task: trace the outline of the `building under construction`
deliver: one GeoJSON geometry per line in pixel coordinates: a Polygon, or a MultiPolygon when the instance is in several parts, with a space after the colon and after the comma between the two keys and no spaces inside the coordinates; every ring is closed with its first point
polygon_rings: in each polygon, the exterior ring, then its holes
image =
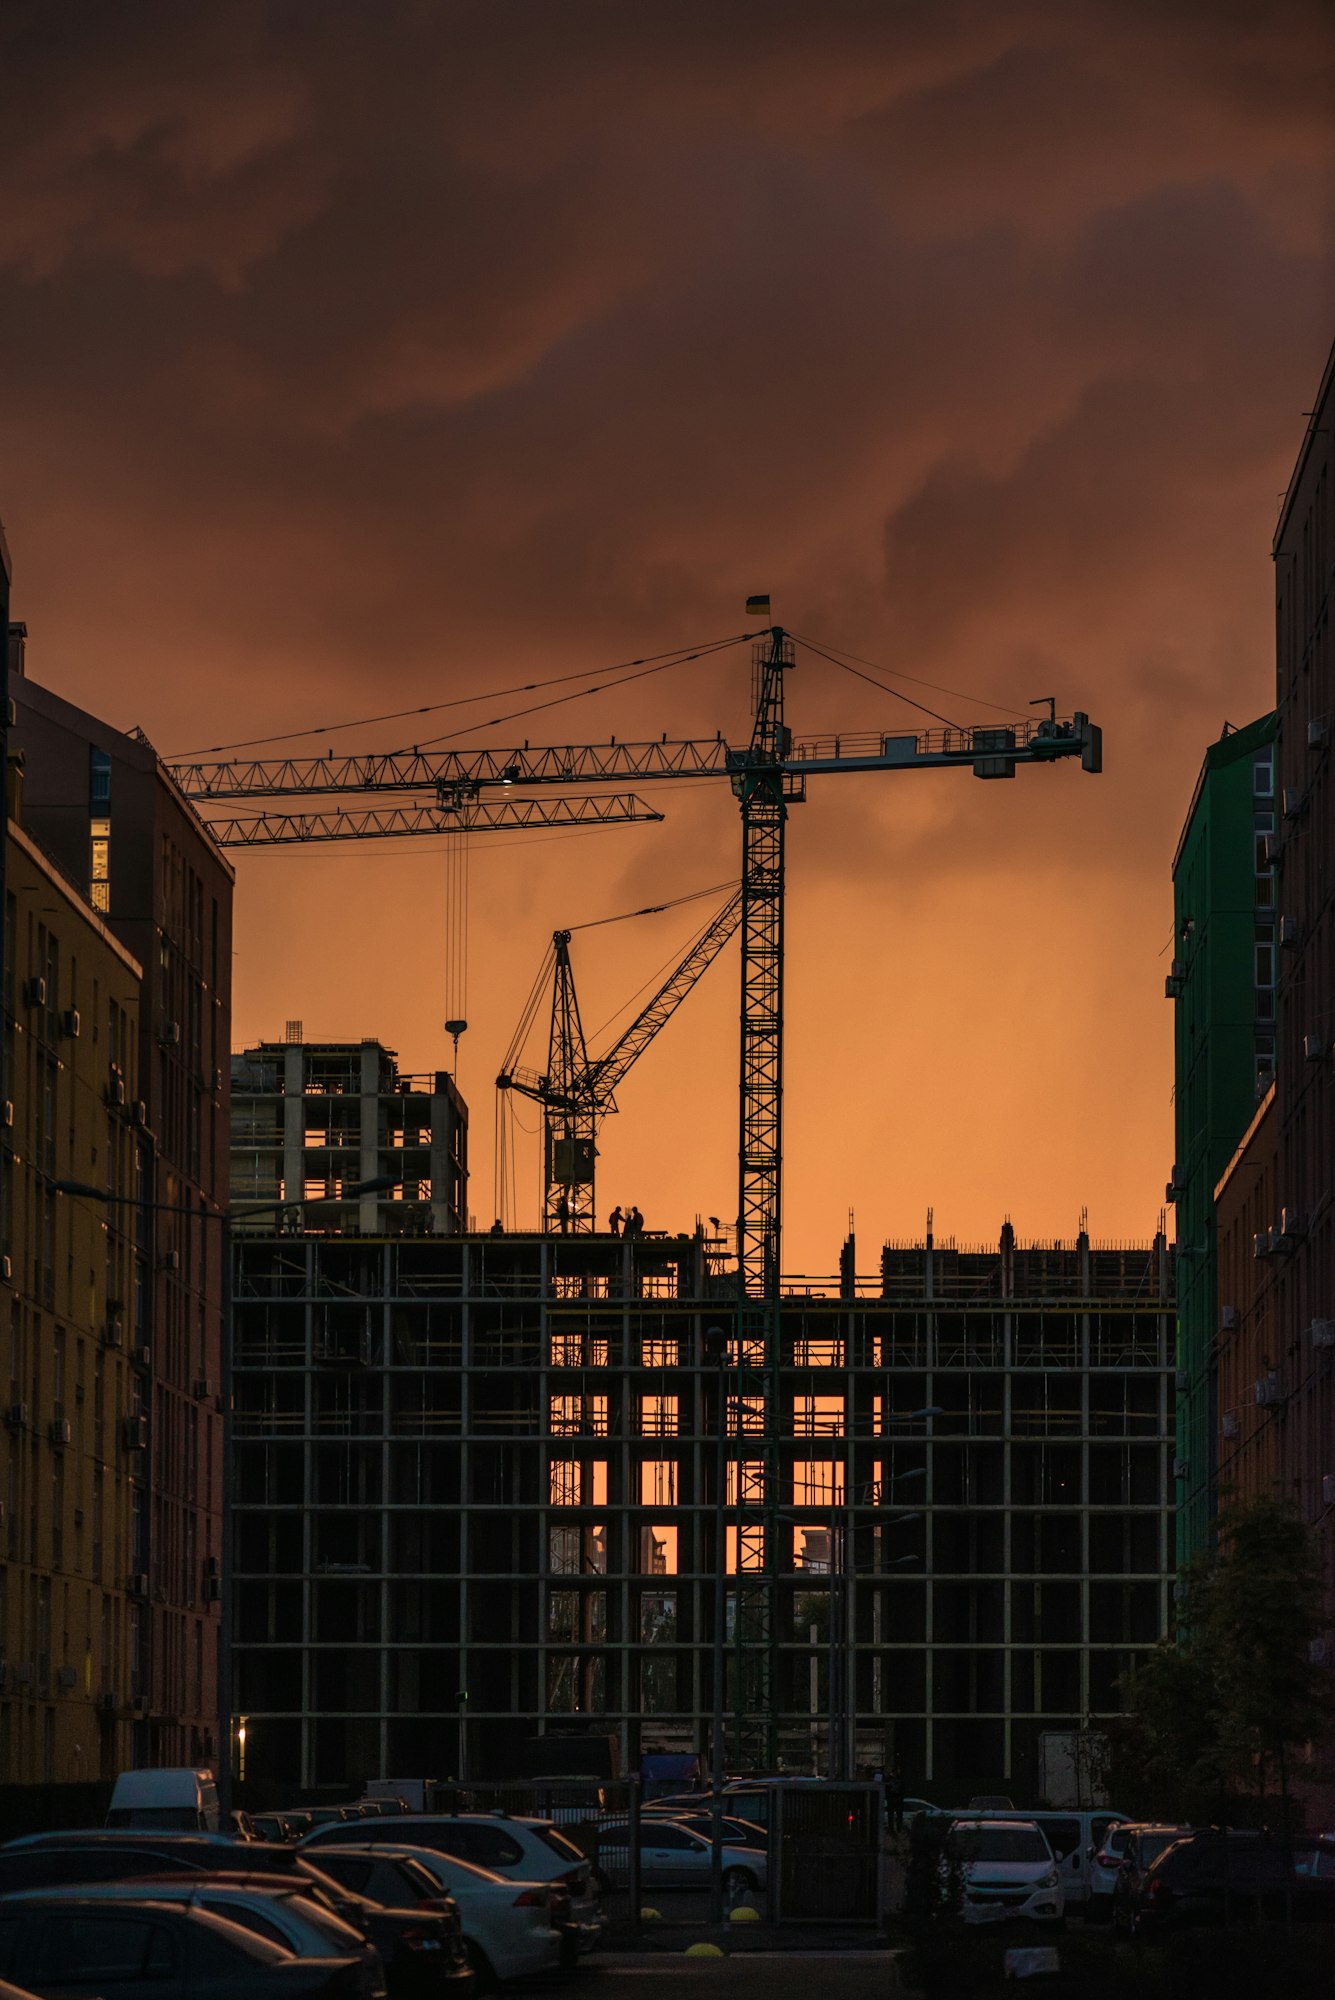
{"type": "Polygon", "coordinates": [[[532,1769],[534,1733],[614,1737],[626,1768],[648,1749],[705,1750],[720,1695],[729,1767],[850,1768],[899,1757],[908,1790],[945,1798],[993,1786],[1033,1796],[1039,1733],[1080,1726],[1115,1707],[1117,1676],[1166,1629],[1172,1570],[1173,1276],[1168,1247],[1018,1246],[1008,1224],[994,1249],[888,1245],[872,1275],[859,1275],[851,1241],[827,1290],[784,1291],[770,1373],[770,1436],[754,1432],[736,1371],[738,1285],[731,1244],[695,1235],[404,1235],[401,1202],[365,1199],[355,1218],[307,1213],[301,1234],[249,1233],[235,1247],[236,1730],[247,1789],[346,1788],[371,1775],[509,1776],[532,1769]],[[738,1494],[761,1461],[770,1504],[763,1543],[741,1533],[738,1494]],[[721,1594],[724,1646],[713,1647],[721,1594]]]}

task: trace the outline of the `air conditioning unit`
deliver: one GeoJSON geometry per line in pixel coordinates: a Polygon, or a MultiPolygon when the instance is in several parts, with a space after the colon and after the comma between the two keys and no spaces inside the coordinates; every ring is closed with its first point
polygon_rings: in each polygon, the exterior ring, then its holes
{"type": "Polygon", "coordinates": [[[1254,1383],[1254,1401],[1257,1407],[1276,1407],[1282,1404],[1284,1400],[1278,1377],[1278,1371],[1273,1369],[1254,1383]]]}
{"type": "Polygon", "coordinates": [[[180,1267],[180,1254],[177,1249],[165,1251],[159,1260],[160,1268],[166,1271],[177,1271],[180,1267]]]}
{"type": "Polygon", "coordinates": [[[146,1126],[148,1122],[148,1113],[145,1101],[141,1099],[133,1101],[130,1112],[132,1124],[141,1127],[146,1126]]]}
{"type": "Polygon", "coordinates": [[[198,1378],[193,1384],[193,1394],[196,1401],[205,1402],[214,1400],[218,1392],[217,1385],[211,1378],[198,1378]]]}
{"type": "Polygon", "coordinates": [[[1165,997],[1172,999],[1180,997],[1184,989],[1186,973],[1184,964],[1176,959],[1172,961],[1170,971],[1165,980],[1165,997]]]}
{"type": "Polygon", "coordinates": [[[12,1129],[15,1121],[14,1105],[12,1100],[5,1100],[0,1115],[0,1121],[5,1129],[12,1129]]]}
{"type": "Polygon", "coordinates": [[[58,1448],[68,1447],[72,1441],[72,1428],[69,1419],[59,1418],[51,1421],[48,1427],[48,1436],[51,1443],[58,1448]]]}
{"type": "Polygon", "coordinates": [[[77,1670],[72,1666],[67,1665],[60,1668],[57,1678],[59,1687],[66,1690],[72,1690],[77,1684],[77,1670]]]}
{"type": "Polygon", "coordinates": [[[206,1578],[204,1585],[204,1602],[209,1603],[220,1602],[222,1594],[221,1578],[206,1578]]]}
{"type": "Polygon", "coordinates": [[[25,980],[22,991],[24,1003],[30,1007],[44,1007],[47,1002],[47,983],[43,977],[35,976],[25,980]]]}
{"type": "Polygon", "coordinates": [[[123,1322],[119,1314],[111,1314],[104,1322],[102,1328],[102,1340],[104,1345],[110,1347],[119,1347],[122,1341],[123,1333],[123,1322]]]}
{"type": "Polygon", "coordinates": [[[1322,1497],[1324,1505],[1335,1505],[1335,1474],[1328,1474],[1322,1476],[1322,1497]]]}
{"type": "Polygon", "coordinates": [[[26,1402],[17,1402],[10,1405],[6,1413],[6,1425],[12,1431],[26,1429],[28,1422],[28,1406],[26,1402]]]}
{"type": "Polygon", "coordinates": [[[1188,1478],[1190,1467],[1190,1461],[1185,1457],[1178,1457],[1173,1460],[1172,1469],[1172,1475],[1175,1480],[1182,1480],[1188,1478]]]}
{"type": "Polygon", "coordinates": [[[1278,927],[1278,941],[1281,948],[1296,949],[1301,941],[1301,925],[1299,919],[1293,916],[1281,916],[1278,927]]]}
{"type": "Polygon", "coordinates": [[[126,1089],[124,1079],[119,1073],[113,1071],[106,1086],[106,1096],[108,1105],[114,1108],[124,1108],[126,1101],[126,1089]]]}
{"type": "Polygon", "coordinates": [[[1330,718],[1310,718],[1307,727],[1307,742],[1309,749],[1318,749],[1325,746],[1330,737],[1330,718]]]}
{"type": "Polygon", "coordinates": [[[81,1020],[79,1010],[70,1008],[63,1012],[61,1022],[61,1033],[68,1038],[78,1038],[80,1034],[81,1020]]]}
{"type": "Polygon", "coordinates": [[[1255,1233],[1253,1240],[1253,1254],[1256,1259],[1268,1258],[1274,1254],[1275,1246],[1275,1232],[1270,1229],[1255,1233]]]}
{"type": "Polygon", "coordinates": [[[1220,1323],[1221,1329],[1226,1331],[1236,1329],[1240,1323],[1240,1312],[1238,1306],[1231,1304],[1224,1304],[1220,1309],[1220,1323]]]}
{"type": "Polygon", "coordinates": [[[1306,1234],[1306,1219],[1301,1211],[1290,1207],[1286,1207],[1281,1210],[1280,1237],[1283,1242],[1290,1245],[1304,1238],[1306,1234]]]}
{"type": "Polygon", "coordinates": [[[1284,787],[1281,794],[1281,804],[1283,817],[1287,820],[1295,820],[1301,816],[1306,803],[1306,795],[1295,787],[1284,787]]]}
{"type": "Polygon", "coordinates": [[[0,1257],[0,1277],[6,1282],[12,1282],[12,1275],[13,1269],[11,1256],[3,1253],[0,1257]]]}
{"type": "Polygon", "coordinates": [[[143,1415],[130,1415],[121,1419],[120,1433],[122,1449],[132,1454],[148,1450],[148,1418],[143,1415]]]}
{"type": "Polygon", "coordinates": [[[204,1574],[206,1579],[217,1578],[221,1575],[221,1562],[219,1557],[211,1555],[204,1559],[204,1574]]]}
{"type": "Polygon", "coordinates": [[[163,1025],[159,1040],[164,1047],[177,1046],[180,1042],[180,1027],[178,1022],[174,1020],[166,1020],[163,1025]]]}
{"type": "Polygon", "coordinates": [[[1270,833],[1261,836],[1261,847],[1264,866],[1273,869],[1279,865],[1283,857],[1284,843],[1282,836],[1276,833],[1270,833]]]}
{"type": "Polygon", "coordinates": [[[1223,1438],[1228,1441],[1236,1441],[1240,1436],[1240,1420],[1236,1412],[1225,1412],[1221,1421],[1221,1430],[1223,1438]]]}
{"type": "Polygon", "coordinates": [[[1177,1369],[1175,1376],[1175,1389],[1179,1394],[1187,1391],[1190,1386],[1190,1375],[1187,1369],[1177,1369]]]}
{"type": "Polygon", "coordinates": [[[1175,1163],[1165,1189],[1165,1200],[1169,1203],[1176,1203],[1186,1190],[1186,1183],[1184,1173],[1175,1163]]]}
{"type": "Polygon", "coordinates": [[[132,1365],[145,1371],[151,1371],[152,1363],[152,1348],[148,1345],[139,1345],[133,1351],[131,1357],[132,1365]]]}
{"type": "Polygon", "coordinates": [[[127,1588],[130,1595],[141,1598],[147,1598],[150,1593],[150,1580],[147,1573],[135,1573],[127,1580],[127,1588]]]}
{"type": "Polygon", "coordinates": [[[1313,1348],[1335,1348],[1335,1319],[1325,1318],[1314,1318],[1311,1323],[1311,1337],[1313,1348]]]}
{"type": "Polygon", "coordinates": [[[1330,1044],[1326,1036],[1315,1033],[1307,1033],[1303,1039],[1303,1052],[1305,1060],[1309,1062],[1321,1062],[1328,1056],[1330,1044]]]}

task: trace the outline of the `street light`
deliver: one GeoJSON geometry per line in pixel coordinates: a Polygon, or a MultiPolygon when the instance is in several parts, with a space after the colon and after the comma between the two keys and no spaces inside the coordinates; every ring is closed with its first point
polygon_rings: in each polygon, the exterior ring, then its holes
{"type": "MultiPolygon", "coordinates": [[[[143,1201],[135,1195],[119,1195],[77,1180],[54,1178],[48,1183],[56,1193],[101,1203],[218,1222],[223,1231],[222,1300],[223,1335],[221,1356],[222,1452],[223,1488],[222,1493],[220,1606],[218,1657],[218,1788],[220,1815],[224,1820],[230,1810],[233,1773],[232,1730],[232,1653],[233,1589],[231,1482],[232,1463],[233,1223],[292,1210],[303,1210],[368,1194],[388,1192],[401,1186],[399,1175],[375,1176],[343,1187],[338,1195],[293,1198],[234,1209],[143,1201]]],[[[243,1720],[237,1746],[244,1762],[245,1726],[243,1720]]]]}

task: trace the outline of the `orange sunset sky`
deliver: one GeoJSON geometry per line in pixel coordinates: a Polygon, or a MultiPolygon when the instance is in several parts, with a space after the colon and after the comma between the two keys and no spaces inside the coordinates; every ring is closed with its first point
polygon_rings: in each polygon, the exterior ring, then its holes
{"type": "MultiPolygon", "coordinates": [[[[1325,5],[1076,0],[1007,4],[702,0],[334,0],[95,8],[12,0],[0,31],[8,108],[0,129],[0,496],[34,677],[174,754],[481,694],[742,631],[747,592],[769,590],[776,621],[953,693],[904,687],[956,721],[987,721],[1050,692],[1104,725],[1106,775],[1063,765],[985,786],[965,774],[818,779],[790,825],[785,1267],[829,1273],[853,1209],[865,1268],[889,1235],[992,1239],[1007,1214],[1023,1235],[1149,1236],[1173,1157],[1171,1011],[1164,1000],[1174,844],[1206,743],[1271,704],[1271,530],[1332,335],[1332,20],[1325,5]]],[[[381,1036],[413,1071],[447,1064],[446,854],[438,839],[238,857],[234,1038],[381,1036]]],[[[735,804],[722,785],[646,790],[664,825],[472,843],[463,1089],[473,1109],[474,1214],[493,1217],[494,1077],[551,932],[731,879],[740,855],[735,804]]],[[[736,1213],[737,959],[735,943],[634,1072],[604,1133],[599,1209],[637,1200],[651,1229],[736,1213]]],[[[750,669],[746,647],[460,740],[472,744],[745,733],[750,669]]],[[[591,1032],[687,942],[704,903],[578,936],[576,967],[591,1032]]],[[[787,689],[795,734],[913,726],[913,710],[804,653],[787,689]]],[[[337,747],[390,747],[519,709],[500,696],[426,720],[328,734],[337,747]]],[[[517,1221],[536,1212],[536,1141],[527,1139],[517,1221]]]]}

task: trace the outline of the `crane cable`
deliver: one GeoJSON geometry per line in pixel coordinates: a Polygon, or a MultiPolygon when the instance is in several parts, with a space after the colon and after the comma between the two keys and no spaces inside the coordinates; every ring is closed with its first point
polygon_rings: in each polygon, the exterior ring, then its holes
{"type": "MultiPolygon", "coordinates": [[[[878,673],[888,673],[893,679],[901,680],[976,703],[981,706],[1027,719],[1027,711],[1010,704],[1002,704],[908,674],[896,669],[882,667],[877,662],[866,659],[830,642],[824,642],[829,650],[824,650],[816,641],[792,631],[791,636],[799,643],[835,664],[845,666],[849,672],[854,670],[845,663],[852,661],[863,667],[874,667],[878,673]],[[832,655],[843,655],[838,659],[833,659],[832,655]]],[[[862,674],[859,678],[869,679],[869,683],[895,696],[900,691],[862,674]]],[[[935,711],[925,710],[931,715],[935,711]]]]}
{"type": "MultiPolygon", "coordinates": [[[[488,690],[439,702],[326,725],[313,726],[166,755],[164,762],[184,762],[227,752],[330,735],[344,730],[436,713],[490,699],[503,699],[518,693],[535,692],[585,678],[589,670],[585,669],[499,690],[488,690]]],[[[643,656],[592,671],[602,674],[641,678],[630,669],[658,671],[663,667],[684,663],[757,637],[751,632],[711,642],[702,642],[689,649],[675,648],[660,654],[643,656]]],[[[591,687],[538,706],[557,706],[561,700],[580,698],[584,694],[602,691],[602,687],[591,687]]],[[[624,680],[607,680],[603,687],[623,685],[624,680]]],[[[532,709],[520,709],[515,715],[527,714],[532,709]]]]}

